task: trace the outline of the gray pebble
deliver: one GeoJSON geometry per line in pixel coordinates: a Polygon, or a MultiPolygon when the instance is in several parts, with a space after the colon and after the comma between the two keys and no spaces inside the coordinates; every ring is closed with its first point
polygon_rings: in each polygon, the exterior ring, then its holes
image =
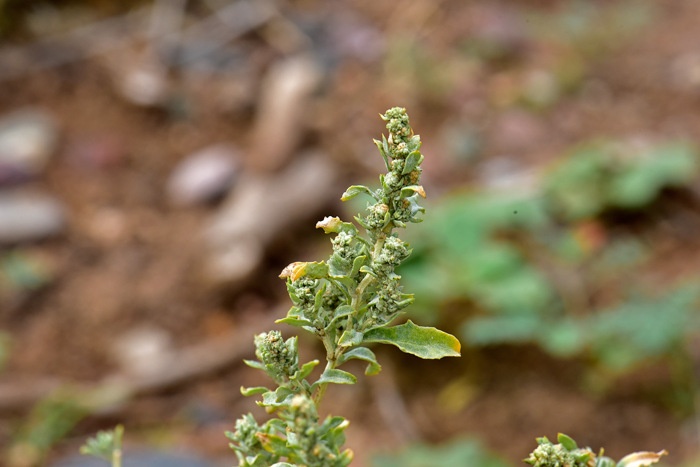
{"type": "Polygon", "coordinates": [[[43,171],[55,150],[58,138],[58,130],[54,119],[44,111],[32,109],[24,109],[9,114],[0,119],[0,184],[19,181],[36,176],[43,171]]]}
{"type": "Polygon", "coordinates": [[[49,196],[36,193],[0,193],[0,244],[11,244],[38,240],[57,235],[63,231],[66,225],[66,214],[63,205],[56,199],[49,196]]]}
{"type": "Polygon", "coordinates": [[[172,204],[180,206],[187,206],[210,202],[224,195],[231,187],[238,165],[238,151],[229,144],[217,144],[202,149],[185,158],[173,171],[167,183],[168,197],[172,204]]]}

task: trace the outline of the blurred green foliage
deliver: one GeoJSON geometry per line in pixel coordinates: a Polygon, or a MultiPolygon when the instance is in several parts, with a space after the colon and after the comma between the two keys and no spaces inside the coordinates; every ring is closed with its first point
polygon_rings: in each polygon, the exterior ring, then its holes
{"type": "Polygon", "coordinates": [[[470,439],[459,439],[445,445],[435,447],[418,444],[413,445],[405,449],[399,455],[376,455],[371,462],[372,467],[509,467],[509,464],[485,450],[477,441],[470,439]]]}
{"type": "Polygon", "coordinates": [[[673,287],[650,294],[639,293],[634,271],[650,256],[652,247],[646,246],[630,233],[609,235],[601,216],[608,213],[608,222],[615,222],[615,213],[639,212],[658,199],[664,188],[682,188],[698,175],[698,153],[689,145],[677,143],[640,148],[616,142],[594,142],[574,151],[541,178],[538,189],[504,193],[480,191],[455,195],[443,200],[436,209],[434,227],[411,241],[415,252],[401,270],[404,279],[416,293],[417,299],[412,311],[438,320],[437,310],[456,304],[462,312],[463,336],[473,345],[535,343],[556,357],[586,355],[612,371],[626,371],[650,359],[670,355],[682,348],[687,338],[700,330],[696,307],[700,294],[700,284],[673,287]],[[605,287],[614,289],[617,298],[602,306],[595,304],[590,295],[605,287]]]}

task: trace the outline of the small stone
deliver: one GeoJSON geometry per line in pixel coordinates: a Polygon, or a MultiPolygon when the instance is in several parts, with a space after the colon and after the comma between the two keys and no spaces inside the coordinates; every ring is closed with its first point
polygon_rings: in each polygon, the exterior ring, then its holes
{"type": "Polygon", "coordinates": [[[55,150],[58,137],[58,128],[53,118],[45,112],[37,109],[25,109],[11,113],[0,120],[0,184],[14,182],[34,177],[43,171],[55,150]]]}
{"type": "Polygon", "coordinates": [[[66,214],[64,206],[57,200],[49,196],[36,193],[1,193],[0,198],[0,244],[11,244],[39,240],[60,234],[66,228],[66,214]]]}
{"type": "Polygon", "coordinates": [[[143,327],[128,332],[117,339],[113,346],[113,355],[119,362],[124,371],[129,374],[139,376],[147,376],[163,368],[171,363],[171,338],[165,330],[157,328],[143,327]]]}
{"type": "Polygon", "coordinates": [[[214,201],[226,194],[232,185],[238,166],[238,151],[228,144],[220,144],[207,147],[185,158],[175,169],[169,178],[167,187],[169,200],[175,205],[184,206],[200,204],[214,201]]]}
{"type": "Polygon", "coordinates": [[[273,65],[261,85],[259,105],[253,130],[253,144],[251,150],[253,156],[250,160],[252,167],[262,172],[273,172],[280,169],[290,158],[301,141],[306,127],[311,95],[321,85],[322,71],[315,59],[304,55],[285,59],[273,65]]]}

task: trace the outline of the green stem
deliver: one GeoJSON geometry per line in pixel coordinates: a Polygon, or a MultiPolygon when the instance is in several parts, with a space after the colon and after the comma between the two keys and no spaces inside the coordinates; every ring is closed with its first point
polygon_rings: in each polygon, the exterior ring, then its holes
{"type": "Polygon", "coordinates": [[[121,449],[116,449],[113,451],[112,460],[112,467],[121,467],[122,465],[122,461],[121,463],[122,457],[122,453],[121,449]]]}
{"type": "MultiPolygon", "coordinates": [[[[328,336],[324,336],[322,340],[327,353],[327,364],[325,370],[335,369],[336,361],[346,349],[342,347],[338,347],[336,342],[330,343],[328,336]]],[[[367,273],[356,289],[351,301],[351,305],[354,311],[353,314],[356,314],[362,306],[362,298],[366,289],[376,278],[371,274],[367,273]]],[[[374,246],[371,257],[374,263],[381,253],[386,238],[392,229],[391,224],[381,231],[374,246]]],[[[324,396],[329,383],[323,383],[318,386],[313,397],[314,405],[318,408],[324,396]]],[[[337,340],[341,336],[335,336],[337,340]]]]}
{"type": "MultiPolygon", "coordinates": [[[[317,410],[325,394],[327,387],[329,383],[322,383],[317,387],[316,393],[313,397],[313,401],[317,410]]],[[[335,367],[336,360],[328,360],[325,370],[334,369],[335,367]]]]}

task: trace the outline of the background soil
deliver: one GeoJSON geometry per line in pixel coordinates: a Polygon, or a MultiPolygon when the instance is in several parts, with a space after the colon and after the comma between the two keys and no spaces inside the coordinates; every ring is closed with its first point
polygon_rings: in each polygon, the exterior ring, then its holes
{"type": "MultiPolygon", "coordinates": [[[[254,27],[230,42],[232,56],[245,64],[201,73],[171,63],[165,76],[167,99],[141,106],[118,88],[120,77],[159,57],[149,58],[143,36],[105,53],[87,54],[81,44],[74,60],[42,69],[28,65],[0,81],[0,116],[28,107],[45,110],[56,120],[61,138],[43,172],[11,189],[46,192],[66,206],[66,228],[45,240],[20,241],[3,246],[0,254],[19,254],[41,265],[47,278],[40,288],[10,291],[0,297],[0,326],[11,337],[11,350],[0,379],[7,389],[20,384],[32,391],[56,380],[89,385],[123,369],[113,349],[133,329],[157,330],[168,337],[170,349],[182,349],[229,335],[252,345],[251,328],[261,331],[288,306],[283,285],[276,275],[290,261],[315,259],[328,250],[327,239],[312,228],[316,220],[344,212],[337,199],[347,185],[374,178],[381,164],[370,141],[385,129],[376,114],[394,105],[407,106],[413,126],[424,142],[426,191],[436,199],[458,187],[479,182],[486,162],[501,158],[522,168],[541,167],[558,157],[572,144],[599,136],[684,137],[700,143],[699,81],[700,5],[693,0],[639,4],[651,12],[647,22],[631,32],[586,37],[581,48],[533,38],[520,30],[533,12],[551,16],[573,5],[562,1],[520,2],[399,2],[358,0],[344,3],[279,2],[278,8],[312,43],[283,49],[297,33],[254,27]],[[183,207],[173,205],[166,185],[175,167],[190,154],[213,143],[229,142],[238,148],[239,182],[263,151],[253,135],[259,127],[289,143],[289,158],[277,174],[308,149],[320,151],[336,168],[335,196],[308,209],[299,205],[293,224],[282,226],[266,247],[262,263],[248,277],[234,283],[207,274],[208,249],[204,229],[229,200],[220,199],[183,207]],[[278,61],[304,52],[322,62],[321,83],[306,97],[303,121],[287,134],[259,119],[269,71],[278,61]],[[580,53],[583,70],[575,89],[542,108],[521,107],[511,93],[525,74],[569,53],[566,46],[580,53]],[[445,129],[458,122],[480,137],[478,156],[456,155],[445,129]],[[498,59],[475,63],[461,49],[467,39],[484,36],[506,49],[498,59]],[[421,45],[402,54],[394,49],[414,43],[421,45]]],[[[661,364],[624,376],[600,395],[586,389],[590,370],[584,360],[555,360],[532,346],[466,349],[461,360],[422,363],[387,348],[377,352],[386,372],[375,382],[363,377],[355,388],[333,387],[325,409],[349,417],[348,446],[356,452],[358,466],[368,465],[370,454],[422,439],[436,444],[468,433],[516,465],[534,446],[534,437],[564,432],[595,449],[603,445],[612,457],[639,450],[670,450],[669,464],[676,465],[698,452],[693,416],[676,414],[657,395],[672,383],[667,369],[661,364]],[[378,404],[380,388],[404,401],[412,427],[393,431],[378,404]],[[458,387],[469,399],[456,411],[445,403],[444,387],[458,387]]],[[[239,394],[238,387],[255,385],[258,377],[237,359],[210,372],[147,392],[83,420],[48,454],[51,460],[76,451],[86,435],[119,421],[127,427],[128,444],[186,448],[224,465],[235,464],[222,431],[233,428],[238,415],[258,408],[239,394]]],[[[676,210],[671,199],[662,202],[661,213],[681,212],[681,219],[667,223],[648,221],[635,228],[656,244],[657,259],[645,273],[667,283],[696,270],[698,202],[691,193],[689,201],[676,210]]],[[[5,48],[26,46],[61,31],[38,32],[25,25],[47,8],[43,2],[32,2],[34,10],[9,1],[0,13],[12,18],[4,33],[5,48]]],[[[148,2],[52,2],[57,11],[88,11],[98,19],[149,6],[148,2]]],[[[32,404],[2,405],[0,444],[10,452],[32,404]]],[[[186,2],[187,21],[194,22],[207,16],[206,3],[186,2]]],[[[314,341],[302,340],[304,355],[321,355],[314,341]]],[[[624,2],[589,2],[601,11],[624,2]]],[[[437,317],[450,331],[450,316],[437,317]]],[[[429,217],[414,229],[430,229],[429,217]]]]}

